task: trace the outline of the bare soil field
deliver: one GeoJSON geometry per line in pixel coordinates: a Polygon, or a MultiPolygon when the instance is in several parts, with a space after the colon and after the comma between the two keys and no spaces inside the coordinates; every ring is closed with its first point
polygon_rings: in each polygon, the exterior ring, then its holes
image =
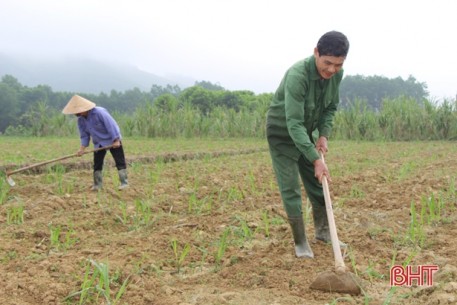
{"type": "Polygon", "coordinates": [[[118,192],[117,174],[108,153],[104,173],[104,190],[91,193],[92,175],[89,162],[73,159],[37,170],[13,175],[16,186],[1,185],[3,201],[0,208],[0,305],[69,304],[187,305],[194,304],[281,305],[306,304],[457,304],[457,257],[456,190],[455,179],[457,175],[456,144],[450,142],[374,143],[332,142],[326,160],[332,175],[330,189],[339,239],[350,245],[344,256],[347,267],[361,280],[362,294],[358,296],[312,290],[308,287],[320,272],[333,269],[334,260],[331,246],[315,241],[310,209],[303,191],[306,228],[315,255],[314,259],[297,259],[294,255],[292,236],[280,199],[266,144],[255,149],[243,149],[242,141],[238,147],[214,149],[212,154],[201,154],[202,148],[187,147],[186,158],[178,151],[166,151],[159,157],[150,157],[127,151],[130,188],[118,192]],[[438,265],[432,286],[391,287],[389,272],[392,265],[438,265]]]}

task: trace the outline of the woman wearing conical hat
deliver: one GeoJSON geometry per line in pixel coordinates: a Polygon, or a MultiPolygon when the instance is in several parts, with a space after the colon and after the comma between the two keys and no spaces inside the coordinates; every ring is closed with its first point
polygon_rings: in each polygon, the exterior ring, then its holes
{"type": "MultiPolygon", "coordinates": [[[[63,109],[63,114],[75,114],[78,118],[78,127],[81,141],[81,145],[77,153],[80,157],[84,154],[84,150],[89,146],[91,137],[95,148],[111,146],[110,152],[114,159],[116,167],[118,171],[120,182],[119,190],[128,187],[126,164],[125,157],[121,140],[122,139],[119,127],[117,123],[105,108],[96,106],[96,104],[78,95],[74,95],[63,109]]],[[[102,174],[104,159],[107,151],[103,149],[94,152],[94,162],[93,173],[94,183],[91,189],[98,192],[102,187],[102,174]]]]}

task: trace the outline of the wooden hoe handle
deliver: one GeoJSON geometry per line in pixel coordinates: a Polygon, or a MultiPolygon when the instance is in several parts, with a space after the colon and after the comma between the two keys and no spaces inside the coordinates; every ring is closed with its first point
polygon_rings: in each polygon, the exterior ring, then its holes
{"type": "MultiPolygon", "coordinates": [[[[334,255],[335,263],[335,268],[337,272],[345,272],[346,268],[341,252],[339,241],[337,234],[332,205],[328,183],[326,176],[324,175],[322,178],[322,182],[324,195],[325,203],[327,214],[329,228],[331,240],[334,255]]],[[[319,150],[320,157],[325,164],[323,153],[319,150]]]]}
{"type": "MultiPolygon", "coordinates": [[[[78,154],[77,153],[69,155],[50,160],[30,165],[17,169],[13,171],[7,171],[6,174],[7,176],[33,168],[51,163],[62,160],[78,156],[78,154]]],[[[109,149],[113,147],[112,145],[108,146],[90,150],[83,153],[84,154],[95,152],[97,151],[109,149]]]]}

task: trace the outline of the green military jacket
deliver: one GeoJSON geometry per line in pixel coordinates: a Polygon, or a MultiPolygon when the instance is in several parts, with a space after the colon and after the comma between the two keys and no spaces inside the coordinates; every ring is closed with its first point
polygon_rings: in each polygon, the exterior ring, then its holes
{"type": "Polygon", "coordinates": [[[339,102],[339,86],[343,76],[343,68],[329,80],[322,80],[316,68],[314,55],[294,64],[285,74],[275,94],[267,115],[267,137],[271,147],[296,160],[302,155],[311,162],[320,158],[315,148],[314,141],[312,137],[313,131],[317,130],[319,136],[329,137],[333,124],[333,118],[339,102]]]}

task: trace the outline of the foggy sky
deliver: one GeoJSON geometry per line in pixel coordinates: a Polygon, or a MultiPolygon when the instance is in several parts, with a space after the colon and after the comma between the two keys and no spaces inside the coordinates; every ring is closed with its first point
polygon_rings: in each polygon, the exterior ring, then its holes
{"type": "Polygon", "coordinates": [[[345,75],[379,75],[391,78],[400,76],[405,79],[412,74],[418,81],[427,83],[431,98],[455,97],[457,93],[457,41],[456,37],[457,21],[455,14],[457,2],[453,0],[377,1],[347,0],[310,1],[300,0],[186,0],[131,0],[127,1],[111,0],[0,0],[0,52],[48,59],[70,56],[81,56],[108,61],[130,64],[148,72],[163,76],[171,74],[187,76],[197,80],[205,80],[220,84],[230,90],[250,90],[257,93],[274,92],[286,69],[298,60],[311,55],[319,37],[328,30],[337,30],[346,34],[351,44],[350,50],[344,66],[345,75]]]}

